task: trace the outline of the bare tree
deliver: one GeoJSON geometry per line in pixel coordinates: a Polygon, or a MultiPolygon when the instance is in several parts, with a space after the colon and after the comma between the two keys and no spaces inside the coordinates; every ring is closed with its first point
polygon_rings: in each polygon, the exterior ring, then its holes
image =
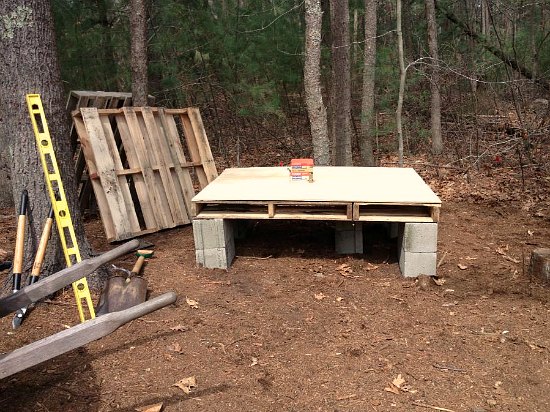
{"type": "Polygon", "coordinates": [[[147,0],[130,0],[130,19],[131,41],[131,59],[133,106],[147,106],[148,87],[147,64],[147,39],[146,35],[147,19],[147,0]]]}
{"type": "Polygon", "coordinates": [[[350,54],[349,29],[349,9],[348,0],[331,0],[330,4],[332,47],[331,46],[332,56],[331,97],[330,104],[332,140],[334,145],[334,152],[335,166],[352,165],[351,126],[350,54]]]}
{"type": "Polygon", "coordinates": [[[427,33],[429,50],[432,61],[432,74],[430,83],[431,97],[431,119],[432,141],[432,150],[435,155],[440,154],[443,149],[441,126],[441,100],[439,87],[440,83],[439,68],[438,46],[437,33],[437,27],[435,17],[435,7],[434,0],[425,0],[426,17],[428,29],[427,33]]]}
{"type": "MultiPolygon", "coordinates": [[[[25,99],[26,94],[33,93],[40,94],[67,198],[80,251],[83,258],[89,257],[90,247],[85,236],[79,209],[70,141],[70,119],[65,110],[63,90],[57,55],[52,14],[49,1],[39,0],[0,0],[0,37],[2,44],[0,48],[0,103],[0,143],[8,148],[12,154],[10,166],[14,203],[18,204],[22,190],[26,189],[29,194],[28,227],[25,246],[27,267],[32,265],[31,258],[36,250],[42,229],[50,207],[50,201],[46,190],[43,170],[40,161],[25,99]]],[[[44,264],[44,275],[50,274],[60,268],[65,261],[62,256],[60,243],[55,233],[54,239],[50,242],[44,264]]],[[[94,278],[91,286],[99,286],[99,281],[94,278]]]]}
{"type": "Polygon", "coordinates": [[[305,0],[305,22],[306,24],[305,35],[304,83],[306,104],[310,125],[313,150],[315,163],[319,165],[330,165],[330,145],[327,126],[327,115],[322,95],[320,63],[321,55],[321,37],[322,15],[320,0],[305,0]]]}
{"type": "Polygon", "coordinates": [[[402,112],[404,96],[406,75],[406,70],[404,62],[403,37],[402,32],[402,4],[401,0],[396,0],[396,25],[398,49],[400,79],[398,101],[396,112],[396,121],[398,141],[399,166],[403,167],[403,143],[402,120],[402,112]]]}
{"type": "Polygon", "coordinates": [[[377,0],[365,0],[365,24],[364,37],[365,35],[364,48],[363,81],[362,98],[361,123],[361,133],[360,142],[361,162],[363,166],[375,166],[375,159],[373,153],[373,137],[375,113],[374,111],[375,95],[375,77],[376,55],[377,12],[377,0]]]}

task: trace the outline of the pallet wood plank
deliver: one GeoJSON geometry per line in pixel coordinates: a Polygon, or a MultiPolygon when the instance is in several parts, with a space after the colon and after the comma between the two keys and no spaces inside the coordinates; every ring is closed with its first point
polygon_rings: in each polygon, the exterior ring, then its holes
{"type": "Polygon", "coordinates": [[[149,108],[145,107],[140,109],[141,110],[151,149],[150,153],[154,156],[156,165],[158,165],[162,184],[168,201],[168,205],[170,209],[170,215],[174,225],[183,223],[183,218],[175,193],[175,186],[171,174],[166,166],[162,148],[161,135],[159,131],[155,120],[153,114],[149,108]]]}
{"type": "Polygon", "coordinates": [[[202,119],[198,108],[193,107],[188,109],[188,113],[194,132],[204,172],[209,183],[216,179],[218,175],[217,171],[208,140],[202,119]]]}
{"type": "Polygon", "coordinates": [[[182,147],[174,117],[164,111],[160,114],[170,149],[170,151],[174,156],[174,165],[183,194],[186,209],[189,217],[192,217],[192,211],[191,200],[195,193],[194,191],[192,179],[187,165],[200,166],[199,162],[188,163],[182,147]]]}
{"type": "MultiPolygon", "coordinates": [[[[202,163],[202,161],[195,134],[192,124],[187,112],[179,115],[180,120],[184,131],[184,137],[187,145],[188,151],[192,161],[202,163]]],[[[195,172],[201,189],[205,188],[209,182],[203,167],[196,167],[195,172]]]]}
{"type": "Polygon", "coordinates": [[[139,165],[142,170],[144,180],[149,190],[150,200],[155,212],[156,221],[159,228],[166,228],[170,227],[171,221],[166,217],[170,213],[166,201],[160,186],[157,182],[157,177],[152,165],[149,154],[150,150],[142,133],[142,128],[140,127],[139,120],[133,107],[124,107],[122,111],[129,129],[131,138],[139,160],[139,165]]]}
{"type": "Polygon", "coordinates": [[[179,214],[181,215],[182,220],[175,223],[178,224],[187,224],[191,222],[187,206],[185,200],[185,194],[180,182],[180,178],[178,171],[182,171],[178,161],[177,157],[171,148],[170,140],[170,132],[167,128],[167,123],[165,119],[164,109],[159,108],[158,112],[153,116],[155,120],[159,133],[161,154],[164,164],[171,179],[171,188],[173,188],[175,198],[179,214]]]}
{"type": "MultiPolygon", "coordinates": [[[[90,181],[91,185],[94,189],[101,217],[107,239],[112,239],[116,238],[116,230],[111,212],[108,203],[107,197],[99,181],[90,181]]],[[[85,155],[87,165],[89,173],[97,174],[97,168],[95,162],[95,157],[84,121],[80,113],[75,113],[73,120],[76,128],[80,137],[81,145],[83,151],[85,155]]]]}
{"type": "Polygon", "coordinates": [[[133,180],[140,205],[146,228],[149,229],[157,229],[159,226],[155,217],[147,186],[142,171],[135,145],[133,144],[129,128],[124,115],[117,115],[115,118],[117,125],[125,150],[129,166],[134,170],[125,170],[128,172],[134,173],[133,180]]]}
{"type": "Polygon", "coordinates": [[[109,149],[100,119],[96,108],[81,108],[81,113],[90,143],[90,149],[94,152],[95,165],[97,169],[97,173],[100,177],[100,183],[105,194],[115,230],[118,238],[131,236],[133,231],[127,214],[127,210],[124,197],[115,170],[115,165],[110,155],[109,149]]]}
{"type": "Polygon", "coordinates": [[[115,167],[114,171],[117,176],[122,195],[124,199],[127,217],[131,227],[131,231],[135,233],[139,232],[141,228],[135,210],[134,204],[126,177],[115,172],[124,170],[120,157],[119,152],[111,126],[109,117],[104,116],[100,117],[98,116],[101,122],[106,142],[115,167]]]}

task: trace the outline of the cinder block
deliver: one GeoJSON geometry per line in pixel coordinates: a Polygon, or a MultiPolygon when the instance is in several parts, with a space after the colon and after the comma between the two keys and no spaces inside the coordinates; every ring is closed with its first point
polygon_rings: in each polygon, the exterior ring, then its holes
{"type": "Polygon", "coordinates": [[[362,222],[338,222],[335,226],[335,250],[337,254],[363,254],[363,233],[362,229],[363,227],[362,222]]]}
{"type": "Polygon", "coordinates": [[[421,275],[436,276],[437,256],[436,252],[408,252],[401,248],[399,258],[399,264],[402,275],[406,277],[416,277],[421,275]]]}
{"type": "Polygon", "coordinates": [[[195,249],[198,250],[221,248],[227,247],[227,245],[234,242],[233,233],[232,222],[226,219],[193,219],[193,231],[195,243],[195,249]]]}
{"type": "Polygon", "coordinates": [[[227,269],[230,267],[235,255],[235,250],[234,243],[230,243],[227,247],[222,248],[200,249],[196,249],[196,260],[197,264],[206,268],[215,269],[213,268],[223,269],[227,269]]]}
{"type": "Polygon", "coordinates": [[[399,248],[407,252],[424,253],[428,253],[437,252],[437,231],[438,223],[406,223],[401,225],[400,224],[399,248]]]}

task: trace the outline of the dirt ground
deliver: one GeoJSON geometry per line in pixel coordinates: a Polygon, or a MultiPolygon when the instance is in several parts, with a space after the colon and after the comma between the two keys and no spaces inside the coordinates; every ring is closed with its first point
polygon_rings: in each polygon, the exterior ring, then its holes
{"type": "MultiPolygon", "coordinates": [[[[155,256],[144,269],[152,297],[173,289],[178,295],[178,303],[125,325],[105,338],[0,381],[0,411],[131,411],[161,403],[164,411],[522,411],[550,411],[550,289],[536,279],[531,279],[527,271],[530,252],[537,247],[550,247],[550,177],[531,170],[524,188],[518,170],[504,169],[490,175],[457,176],[451,171],[421,170],[424,177],[444,201],[439,228],[438,278],[406,279],[400,276],[394,243],[385,238],[379,225],[365,229],[366,253],[361,256],[335,256],[332,227],[322,222],[256,222],[247,237],[236,243],[236,258],[229,271],[196,268],[192,229],[188,226],[144,237],[155,245],[155,256]],[[187,377],[195,377],[197,386],[188,394],[173,384],[187,377]]],[[[70,290],[49,303],[41,303],[17,331],[11,330],[11,315],[0,320],[0,352],[7,352],[77,323],[77,312],[70,290]]],[[[12,249],[16,220],[9,210],[0,219],[2,248],[12,249]]],[[[96,250],[108,250],[99,219],[87,221],[88,235],[96,250]]],[[[135,258],[128,256],[116,264],[130,268],[135,258]]]]}

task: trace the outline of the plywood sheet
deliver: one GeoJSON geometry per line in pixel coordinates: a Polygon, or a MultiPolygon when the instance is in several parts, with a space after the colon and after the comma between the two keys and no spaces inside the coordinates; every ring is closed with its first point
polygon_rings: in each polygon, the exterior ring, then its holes
{"type": "Polygon", "coordinates": [[[202,203],[249,201],[287,201],[310,202],[349,202],[409,205],[440,205],[441,201],[414,169],[410,168],[327,167],[316,166],[314,170],[314,182],[300,181],[290,181],[287,167],[228,168],[215,180],[193,198],[193,202],[202,203]]]}

